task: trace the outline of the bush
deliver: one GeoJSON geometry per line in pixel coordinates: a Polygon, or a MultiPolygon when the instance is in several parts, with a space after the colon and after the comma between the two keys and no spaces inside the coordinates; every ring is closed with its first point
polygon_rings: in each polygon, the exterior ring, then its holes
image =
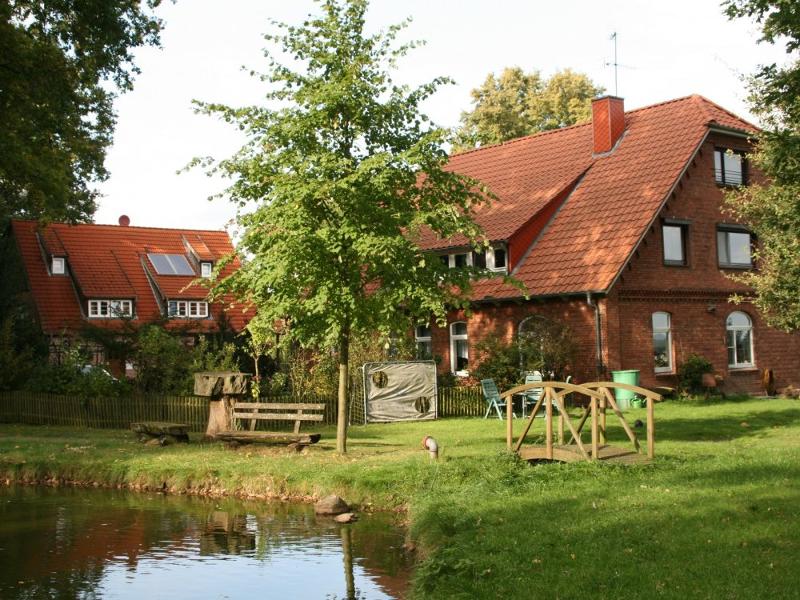
{"type": "Polygon", "coordinates": [[[61,364],[46,363],[36,366],[24,389],[32,391],[56,394],[75,395],[86,397],[119,397],[131,394],[132,386],[129,382],[117,380],[101,367],[89,366],[89,359],[79,348],[71,348],[64,353],[61,364]]]}
{"type": "Polygon", "coordinates": [[[677,373],[680,387],[682,391],[690,393],[698,393],[703,391],[702,379],[704,374],[709,373],[713,373],[713,366],[708,360],[701,356],[696,354],[690,354],[683,363],[678,366],[677,373]]]}

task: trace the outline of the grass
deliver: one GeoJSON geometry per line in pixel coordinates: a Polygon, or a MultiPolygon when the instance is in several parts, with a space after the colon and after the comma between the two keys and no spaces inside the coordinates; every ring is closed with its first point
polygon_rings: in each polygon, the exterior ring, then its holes
{"type": "MultiPolygon", "coordinates": [[[[343,458],[334,453],[333,430],[325,430],[323,441],[299,455],[277,448],[228,450],[215,443],[161,448],[141,445],[128,432],[0,425],[0,478],[18,481],[66,480],[197,493],[237,493],[241,495],[299,497],[338,493],[351,502],[383,508],[408,508],[411,533],[421,552],[413,586],[417,598],[713,598],[800,598],[800,402],[755,399],[709,403],[667,402],[657,407],[657,459],[654,465],[630,467],[601,464],[547,464],[531,467],[504,452],[504,424],[498,420],[454,419],[422,423],[351,427],[349,453],[343,458]],[[442,449],[442,460],[432,464],[419,444],[425,434],[436,436],[442,449]]],[[[622,443],[624,432],[611,421],[610,437],[622,443]]],[[[644,411],[633,410],[629,422],[644,417],[644,411]]]]}

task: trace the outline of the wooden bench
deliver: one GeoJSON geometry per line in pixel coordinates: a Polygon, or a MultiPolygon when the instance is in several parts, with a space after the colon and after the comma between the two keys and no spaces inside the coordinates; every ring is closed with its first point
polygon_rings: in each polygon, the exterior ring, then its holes
{"type": "Polygon", "coordinates": [[[234,402],[232,406],[231,421],[234,427],[237,423],[249,421],[249,430],[233,430],[221,431],[216,434],[216,438],[225,441],[237,443],[282,443],[293,445],[297,448],[318,442],[321,437],[321,433],[300,433],[300,426],[303,421],[314,422],[321,422],[324,418],[325,403],[276,403],[234,402]],[[254,431],[257,420],[282,421],[294,421],[294,427],[293,432],[272,432],[254,431]]]}

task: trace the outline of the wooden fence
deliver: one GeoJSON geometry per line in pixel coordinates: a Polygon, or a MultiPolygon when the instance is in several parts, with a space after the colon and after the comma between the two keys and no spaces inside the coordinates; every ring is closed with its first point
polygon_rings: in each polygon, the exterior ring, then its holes
{"type": "MultiPolygon", "coordinates": [[[[132,421],[163,421],[188,423],[192,432],[204,432],[208,419],[208,399],[195,396],[134,396],[118,398],[70,396],[20,391],[0,392],[0,422],[36,425],[63,425],[77,427],[116,429],[127,429],[132,421]]],[[[438,395],[438,411],[440,417],[483,416],[486,407],[479,387],[471,388],[440,388],[438,395]]],[[[261,398],[262,402],[313,402],[326,404],[323,423],[329,425],[336,424],[337,402],[336,396],[315,396],[294,397],[290,395],[274,395],[261,398]]],[[[350,423],[364,424],[363,390],[359,386],[354,388],[350,401],[350,423]]],[[[258,427],[274,428],[287,427],[285,422],[264,422],[258,427]]]]}

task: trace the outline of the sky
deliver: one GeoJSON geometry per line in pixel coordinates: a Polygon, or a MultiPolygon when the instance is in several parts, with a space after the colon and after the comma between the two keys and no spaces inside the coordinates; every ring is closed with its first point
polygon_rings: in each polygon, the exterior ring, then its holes
{"type": "MultiPolygon", "coordinates": [[[[626,110],[697,93],[754,122],[746,101],[747,91],[742,79],[762,64],[785,60],[784,49],[759,42],[759,27],[747,20],[728,21],[716,0],[673,0],[664,3],[645,0],[491,0],[372,0],[367,25],[373,32],[411,16],[413,22],[402,35],[403,40],[426,40],[426,45],[412,52],[400,65],[395,77],[400,83],[419,84],[445,74],[457,83],[441,89],[423,108],[439,126],[455,127],[463,110],[470,110],[470,90],[480,85],[488,74],[513,65],[548,76],[566,67],[584,73],[614,94],[612,33],[617,32],[618,95],[624,98],[626,110]]],[[[225,198],[207,199],[224,191],[227,181],[208,176],[200,169],[178,173],[194,157],[208,155],[220,160],[233,154],[245,140],[235,127],[193,111],[192,99],[241,106],[261,103],[264,85],[241,68],[264,69],[264,38],[272,19],[296,24],[318,7],[310,0],[179,0],[160,6],[158,14],[165,22],[161,47],[136,49],[136,63],[142,72],[136,79],[134,90],[118,97],[116,104],[118,119],[113,145],[106,157],[110,178],[97,186],[102,195],[94,221],[115,224],[122,213],[130,216],[132,225],[208,229],[227,228],[237,211],[225,198]]]]}

